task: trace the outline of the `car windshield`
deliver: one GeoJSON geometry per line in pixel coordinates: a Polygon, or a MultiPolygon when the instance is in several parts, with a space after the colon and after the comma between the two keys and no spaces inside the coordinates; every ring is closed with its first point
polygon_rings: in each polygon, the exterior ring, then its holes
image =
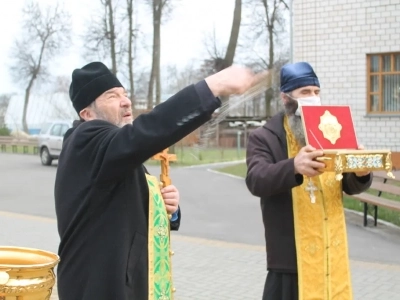
{"type": "Polygon", "coordinates": [[[40,131],[39,134],[45,134],[49,129],[52,123],[44,123],[42,126],[40,131]]]}

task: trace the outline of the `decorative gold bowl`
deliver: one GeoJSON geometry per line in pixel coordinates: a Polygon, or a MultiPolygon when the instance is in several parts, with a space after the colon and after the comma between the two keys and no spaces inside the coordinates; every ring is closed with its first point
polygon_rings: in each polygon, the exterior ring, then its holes
{"type": "Polygon", "coordinates": [[[392,171],[391,150],[323,150],[325,156],[317,158],[318,161],[324,162],[326,166],[322,171],[335,172],[336,174],[336,180],[340,181],[343,177],[343,173],[371,171],[386,171],[389,177],[394,178],[392,171]]]}
{"type": "Polygon", "coordinates": [[[2,246],[0,249],[0,300],[49,300],[54,286],[56,277],[54,272],[54,268],[59,262],[59,256],[47,251],[29,248],[17,247],[6,247],[2,246]]]}

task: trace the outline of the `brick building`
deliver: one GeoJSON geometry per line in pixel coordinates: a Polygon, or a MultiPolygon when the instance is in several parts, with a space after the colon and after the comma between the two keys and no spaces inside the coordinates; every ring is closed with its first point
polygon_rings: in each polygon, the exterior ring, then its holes
{"type": "Polygon", "coordinates": [[[324,104],[351,105],[352,113],[358,139],[367,148],[371,149],[388,148],[392,150],[394,163],[400,169],[400,0],[293,0],[293,61],[308,61],[314,68],[320,80],[322,92],[321,98],[324,104]]]}

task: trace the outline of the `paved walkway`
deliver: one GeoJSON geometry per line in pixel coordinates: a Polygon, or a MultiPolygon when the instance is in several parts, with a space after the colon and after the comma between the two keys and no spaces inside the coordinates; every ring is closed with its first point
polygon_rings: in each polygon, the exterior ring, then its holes
{"type": "MultiPolygon", "coordinates": [[[[173,233],[172,246],[175,252],[173,269],[175,284],[177,291],[175,300],[236,300],[260,300],[266,275],[263,228],[258,199],[249,195],[243,180],[207,171],[210,166],[187,168],[172,168],[171,175],[180,190],[183,215],[181,230],[173,233]]],[[[9,245],[31,247],[57,252],[59,239],[57,234],[54,216],[54,207],[53,192],[56,167],[42,167],[37,156],[0,154],[0,209],[7,212],[0,212],[0,245],[9,245]]],[[[354,296],[354,300],[400,300],[400,230],[381,224],[377,227],[363,227],[361,217],[352,213],[346,213],[347,229],[349,240],[354,296]]],[[[149,170],[154,174],[159,174],[159,167],[150,166],[149,170]]],[[[52,300],[57,300],[57,291],[54,290],[52,300]]]]}
{"type": "MultiPolygon", "coordinates": [[[[265,258],[264,247],[183,236],[183,235],[173,232],[172,247],[175,252],[173,259],[173,272],[176,290],[176,300],[260,300],[266,274],[265,267],[265,258]]],[[[2,231],[0,238],[0,244],[15,245],[29,247],[34,247],[56,252],[58,244],[58,237],[56,231],[56,223],[54,219],[4,212],[0,212],[0,226],[7,229],[2,231]]],[[[400,265],[394,265],[351,260],[354,295],[354,300],[400,300],[400,265]]],[[[50,300],[58,300],[56,288],[50,300]]]]}

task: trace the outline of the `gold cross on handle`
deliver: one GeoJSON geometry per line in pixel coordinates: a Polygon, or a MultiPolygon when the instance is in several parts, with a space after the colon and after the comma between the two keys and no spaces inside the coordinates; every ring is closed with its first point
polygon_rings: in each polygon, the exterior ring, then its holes
{"type": "Polygon", "coordinates": [[[175,154],[169,154],[168,152],[168,148],[159,153],[152,157],[152,159],[161,161],[161,169],[160,180],[162,187],[167,187],[165,186],[171,185],[171,179],[169,176],[169,162],[172,161],[176,161],[177,159],[175,154]]]}
{"type": "Polygon", "coordinates": [[[314,192],[318,190],[318,189],[313,183],[311,179],[309,177],[309,180],[306,188],[305,189],[309,194],[310,195],[311,203],[315,203],[316,201],[316,197],[314,193],[314,192]]]}

